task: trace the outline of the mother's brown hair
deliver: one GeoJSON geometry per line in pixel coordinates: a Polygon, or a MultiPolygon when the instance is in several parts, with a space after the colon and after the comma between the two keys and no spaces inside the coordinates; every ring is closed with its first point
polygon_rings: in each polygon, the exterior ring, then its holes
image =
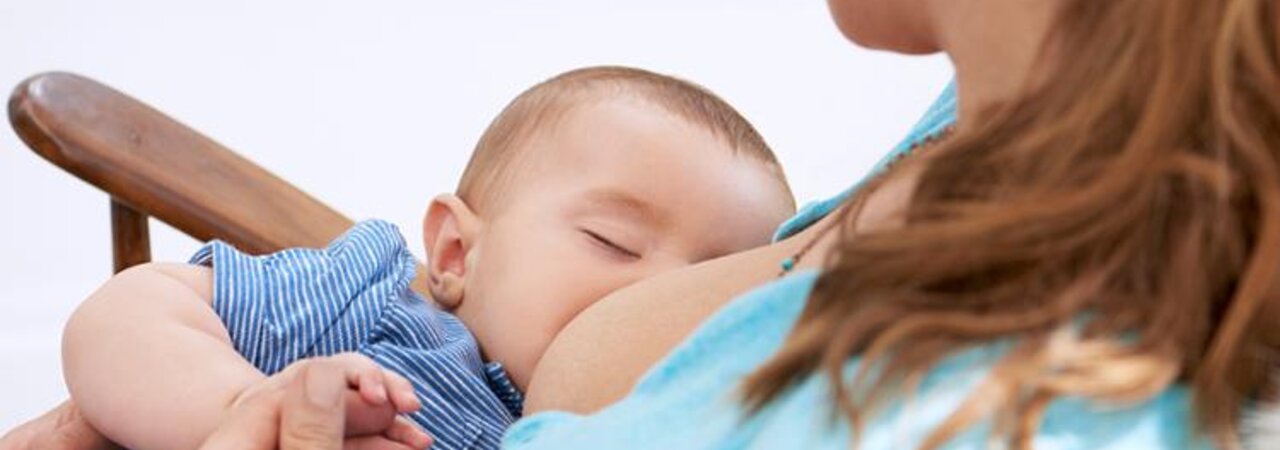
{"type": "Polygon", "coordinates": [[[990,108],[934,150],[910,163],[927,164],[906,210],[906,225],[892,230],[854,233],[852,214],[842,217],[839,238],[799,321],[780,352],[745,383],[745,401],[755,412],[813,373],[822,372],[833,382],[835,405],[860,429],[873,407],[909,390],[931,366],[965,349],[1005,339],[1011,346],[956,412],[921,444],[935,449],[977,421],[991,419],[998,436],[1016,448],[1028,448],[1046,408],[1055,397],[1073,394],[1108,403],[1148,400],[1176,382],[1190,383],[1199,430],[1226,446],[1235,447],[1241,408],[1275,389],[1267,373],[1276,366],[1280,334],[1280,110],[1280,5],[1270,0],[1062,0],[1031,86],[1018,99],[990,108]],[[847,361],[860,354],[863,360],[853,381],[843,375],[847,361]]]}

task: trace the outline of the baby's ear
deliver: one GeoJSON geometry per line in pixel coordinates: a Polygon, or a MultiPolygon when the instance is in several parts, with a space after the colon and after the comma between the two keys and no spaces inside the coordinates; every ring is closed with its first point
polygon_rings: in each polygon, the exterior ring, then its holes
{"type": "Polygon", "coordinates": [[[427,256],[428,287],[433,300],[442,307],[451,310],[457,308],[465,298],[465,281],[468,269],[467,258],[475,249],[475,241],[483,224],[480,219],[461,198],[451,194],[442,194],[433,199],[424,218],[423,227],[423,235],[427,256]]]}

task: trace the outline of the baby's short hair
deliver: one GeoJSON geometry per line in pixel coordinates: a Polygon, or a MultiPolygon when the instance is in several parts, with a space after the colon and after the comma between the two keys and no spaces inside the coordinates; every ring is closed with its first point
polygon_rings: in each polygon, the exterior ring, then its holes
{"type": "Polygon", "coordinates": [[[557,118],[585,101],[605,99],[617,94],[630,95],[706,129],[729,144],[735,153],[761,162],[776,175],[789,199],[791,195],[780,165],[775,155],[755,128],[729,104],[707,89],[694,83],[673,77],[635,68],[616,66],[599,66],[578,69],[563,73],[529,88],[511,101],[491,123],[481,137],[462,176],[456,194],[481,214],[504,187],[500,185],[517,154],[516,149],[537,130],[552,125],[557,118]]]}

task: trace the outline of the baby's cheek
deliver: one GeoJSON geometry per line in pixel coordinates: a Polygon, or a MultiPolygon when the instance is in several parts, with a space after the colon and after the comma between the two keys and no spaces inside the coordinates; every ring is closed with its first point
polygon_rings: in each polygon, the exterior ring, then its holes
{"type": "Polygon", "coordinates": [[[495,299],[484,306],[483,312],[467,322],[468,327],[476,334],[486,355],[501,362],[510,369],[536,362],[555,335],[563,325],[555,316],[556,312],[548,309],[532,299],[512,293],[504,301],[495,299]]]}
{"type": "Polygon", "coordinates": [[[535,357],[540,357],[541,353],[545,348],[564,328],[567,324],[569,319],[563,310],[563,305],[555,305],[529,312],[527,325],[523,331],[527,351],[536,353],[535,357]]]}

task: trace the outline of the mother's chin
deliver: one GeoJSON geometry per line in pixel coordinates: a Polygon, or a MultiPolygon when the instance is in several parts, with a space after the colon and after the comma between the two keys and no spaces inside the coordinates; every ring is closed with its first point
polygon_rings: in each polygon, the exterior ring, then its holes
{"type": "Polygon", "coordinates": [[[941,50],[933,30],[930,17],[924,13],[928,8],[922,8],[921,4],[931,0],[828,0],[828,4],[837,27],[846,38],[862,47],[908,54],[924,54],[935,53],[941,50]]]}

